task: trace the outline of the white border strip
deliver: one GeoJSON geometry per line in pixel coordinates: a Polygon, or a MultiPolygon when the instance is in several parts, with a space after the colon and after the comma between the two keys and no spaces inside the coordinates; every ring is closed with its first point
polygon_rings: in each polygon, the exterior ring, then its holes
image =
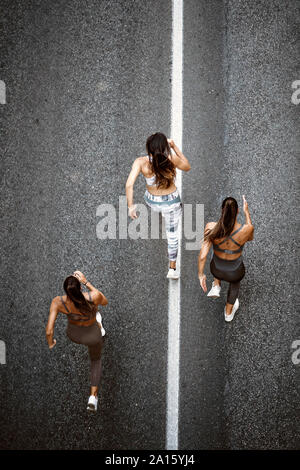
{"type": "MultiPolygon", "coordinates": [[[[168,308],[168,366],[167,389],[167,413],[166,450],[178,450],[178,430],[179,408],[179,370],[180,348],[180,280],[173,280],[169,279],[169,285],[168,308]]],[[[183,0],[172,0],[172,80],[171,115],[171,137],[179,148],[182,149],[182,113],[183,105],[182,101],[183,61],[183,0]]],[[[177,261],[177,267],[180,272],[181,262],[181,253],[182,221],[180,220],[178,231],[179,239],[179,247],[177,261]]],[[[177,169],[176,186],[181,196],[182,190],[182,172],[177,169]]]]}

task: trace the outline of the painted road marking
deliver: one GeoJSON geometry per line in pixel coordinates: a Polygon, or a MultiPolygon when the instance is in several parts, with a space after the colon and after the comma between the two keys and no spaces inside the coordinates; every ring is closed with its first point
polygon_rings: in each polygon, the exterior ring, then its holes
{"type": "MultiPolygon", "coordinates": [[[[167,389],[167,411],[166,448],[169,450],[178,450],[178,429],[179,407],[179,370],[180,348],[180,280],[173,280],[169,279],[168,304],[168,366],[167,389]]],[[[171,137],[179,148],[182,149],[182,123],[183,119],[182,112],[183,105],[182,101],[183,61],[183,0],[172,0],[172,78],[171,111],[171,137]]],[[[177,266],[180,272],[182,227],[182,222],[180,218],[178,230],[179,240],[179,247],[177,261],[177,266]]],[[[182,172],[177,169],[176,185],[180,194],[182,193],[182,172]]]]}

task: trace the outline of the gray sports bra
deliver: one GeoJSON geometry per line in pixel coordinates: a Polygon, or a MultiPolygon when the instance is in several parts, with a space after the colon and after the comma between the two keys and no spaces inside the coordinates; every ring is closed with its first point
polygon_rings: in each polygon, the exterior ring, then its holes
{"type": "Polygon", "coordinates": [[[224,240],[217,244],[213,244],[213,246],[214,250],[228,254],[232,254],[241,253],[243,249],[243,245],[241,245],[235,240],[232,237],[241,230],[243,226],[240,227],[230,235],[224,239],[224,240]],[[220,248],[220,245],[229,240],[229,239],[233,241],[239,248],[235,249],[237,250],[232,250],[224,249],[220,248]]]}

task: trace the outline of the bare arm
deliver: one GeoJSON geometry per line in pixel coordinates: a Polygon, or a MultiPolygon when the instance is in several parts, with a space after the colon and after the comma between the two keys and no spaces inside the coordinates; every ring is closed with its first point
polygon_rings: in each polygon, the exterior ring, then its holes
{"type": "Polygon", "coordinates": [[[134,162],[126,183],[126,192],[127,202],[129,210],[129,213],[132,218],[136,218],[137,217],[135,213],[136,212],[132,210],[134,206],[133,203],[133,190],[134,184],[141,170],[141,161],[138,157],[134,162]]]}
{"type": "MultiPolygon", "coordinates": [[[[207,290],[206,281],[206,275],[204,274],[204,270],[206,262],[207,257],[209,253],[210,249],[212,245],[212,242],[205,240],[202,244],[198,257],[198,276],[200,283],[201,286],[204,292],[208,291],[207,290]]],[[[207,223],[205,229],[204,233],[206,234],[209,230],[210,231],[215,225],[215,222],[207,223]]]]}
{"type": "Polygon", "coordinates": [[[46,338],[48,343],[49,349],[52,349],[55,345],[57,340],[53,339],[55,322],[59,311],[58,303],[58,299],[56,296],[52,301],[49,314],[48,321],[46,328],[46,338]]]}
{"type": "Polygon", "coordinates": [[[176,145],[173,140],[169,139],[168,141],[170,146],[170,148],[174,150],[175,154],[173,153],[170,158],[174,165],[179,169],[185,171],[189,171],[191,168],[190,164],[188,160],[181,151],[176,145]]]}
{"type": "Polygon", "coordinates": [[[246,200],[244,194],[243,196],[243,209],[246,221],[246,223],[245,225],[249,233],[247,241],[252,241],[254,238],[254,227],[251,220],[248,204],[246,200]]]}
{"type": "Polygon", "coordinates": [[[199,278],[203,276],[204,274],[204,269],[206,262],[207,257],[211,247],[212,243],[206,240],[206,241],[203,242],[198,256],[198,276],[199,278]]]}
{"type": "Polygon", "coordinates": [[[74,276],[78,278],[80,282],[86,286],[91,293],[91,297],[93,302],[97,305],[102,305],[104,306],[108,304],[108,300],[103,293],[96,288],[88,281],[87,280],[83,273],[79,271],[77,271],[73,272],[74,276]]]}

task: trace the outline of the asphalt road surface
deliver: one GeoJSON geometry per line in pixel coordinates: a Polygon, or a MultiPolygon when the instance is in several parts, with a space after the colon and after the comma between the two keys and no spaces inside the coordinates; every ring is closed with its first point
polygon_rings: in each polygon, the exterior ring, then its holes
{"type": "MultiPolygon", "coordinates": [[[[1,300],[0,340],[6,344],[6,364],[0,364],[0,449],[164,449],[166,444],[167,352],[168,338],[168,293],[166,240],[119,239],[119,196],[124,196],[126,179],[134,158],[145,153],[145,138],[157,130],[170,134],[172,46],[172,1],[147,0],[25,2],[3,0],[1,20],[1,77],[6,86],[6,104],[1,104],[1,300]],[[87,350],[70,342],[66,336],[66,318],[60,315],[55,328],[56,347],[49,351],[44,335],[51,298],[62,293],[63,279],[77,268],[109,298],[109,305],[101,310],[107,332],[103,362],[104,366],[98,413],[88,417],[85,409],[89,393],[89,367],[87,350]],[[116,208],[116,240],[97,238],[98,208],[103,203],[116,208]]],[[[299,1],[221,1],[185,0],[183,6],[183,151],[190,160],[193,169],[182,177],[183,203],[204,204],[205,221],[217,220],[222,199],[231,194],[242,204],[242,193],[247,197],[255,228],[255,240],[243,251],[247,273],[240,290],[240,309],[232,324],[225,324],[223,317],[225,288],[219,300],[209,300],[200,290],[197,275],[197,251],[188,251],[182,241],[182,254],[179,419],[179,449],[295,449],[300,447],[299,414],[299,365],[292,363],[292,343],[299,338],[297,241],[299,130],[299,107],[291,102],[293,81],[300,79],[298,34],[300,14],[299,1]]],[[[135,187],[135,202],[143,202],[144,182],[140,176],[135,187]]]]}

